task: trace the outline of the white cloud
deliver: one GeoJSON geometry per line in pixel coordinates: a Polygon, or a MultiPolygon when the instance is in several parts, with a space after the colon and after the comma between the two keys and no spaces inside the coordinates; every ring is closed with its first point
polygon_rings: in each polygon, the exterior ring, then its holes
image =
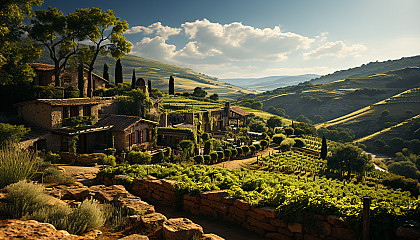
{"type": "Polygon", "coordinates": [[[227,24],[213,23],[206,19],[191,22],[187,22],[181,25],[191,42],[178,52],[182,57],[187,55],[193,59],[219,56],[227,61],[281,61],[287,59],[287,54],[302,48],[306,50],[314,40],[291,32],[281,32],[279,27],[261,29],[248,26],[238,22],[227,24]],[[194,51],[191,51],[193,47],[194,51]]]}
{"type": "Polygon", "coordinates": [[[338,41],[334,42],[328,42],[316,49],[312,51],[303,54],[303,58],[306,60],[313,59],[318,59],[325,56],[330,56],[342,58],[349,56],[359,56],[361,52],[367,50],[367,49],[368,48],[363,45],[359,44],[354,44],[350,46],[348,46],[342,41],[338,41]]]}
{"type": "Polygon", "coordinates": [[[161,37],[166,40],[171,36],[174,35],[178,35],[181,31],[183,29],[178,28],[174,28],[167,26],[163,26],[160,21],[152,24],[148,27],[140,26],[136,26],[131,28],[127,30],[125,34],[144,33],[145,35],[149,35],[154,34],[161,37]]]}
{"type": "Polygon", "coordinates": [[[162,60],[167,59],[172,57],[176,49],[176,45],[170,45],[166,44],[165,40],[163,37],[157,36],[153,38],[149,38],[147,37],[142,39],[142,41],[135,44],[132,48],[132,54],[147,58],[150,58],[158,60],[162,60]]]}
{"type": "MultiPolygon", "coordinates": [[[[261,29],[248,26],[238,22],[227,24],[212,23],[206,19],[191,22],[187,22],[181,25],[186,37],[189,42],[179,50],[175,50],[172,46],[167,44],[165,40],[171,35],[179,34],[181,29],[164,26],[159,23],[155,23],[146,28],[141,26],[133,27],[129,33],[142,32],[146,34],[154,34],[161,37],[159,40],[160,49],[164,48],[168,51],[165,58],[161,58],[163,54],[157,54],[152,58],[156,59],[182,63],[225,63],[235,61],[282,61],[287,59],[287,55],[299,49],[308,49],[314,40],[291,32],[281,32],[279,27],[261,29]],[[167,45],[170,47],[163,46],[167,45]]],[[[142,40],[134,46],[133,51],[139,54],[147,53],[148,54],[153,54],[147,49],[149,44],[157,44],[148,37],[146,41],[142,40]]],[[[155,45],[150,47],[157,47],[155,45]]]]}
{"type": "Polygon", "coordinates": [[[167,62],[190,68],[200,72],[223,78],[246,77],[259,77],[273,75],[296,75],[308,73],[325,74],[337,70],[327,67],[320,67],[313,64],[306,66],[301,66],[302,51],[304,60],[320,58],[326,56],[342,58],[348,56],[356,56],[368,48],[362,45],[356,44],[348,46],[343,41],[327,42],[327,32],[323,32],[314,37],[308,37],[292,32],[282,32],[279,26],[271,28],[258,28],[238,22],[223,24],[211,22],[206,19],[186,22],[177,27],[163,26],[159,21],[147,27],[141,26],[130,28],[129,33],[142,33],[149,36],[143,38],[132,46],[132,54],[161,61],[167,62]],[[176,42],[167,40],[172,35],[177,35],[176,42]]]}

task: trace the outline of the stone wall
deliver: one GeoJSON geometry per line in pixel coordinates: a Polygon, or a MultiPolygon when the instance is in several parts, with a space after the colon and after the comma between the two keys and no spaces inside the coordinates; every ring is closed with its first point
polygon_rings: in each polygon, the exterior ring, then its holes
{"type": "MultiPolygon", "coordinates": [[[[327,216],[315,215],[309,224],[299,223],[288,224],[278,218],[276,209],[271,207],[251,208],[249,204],[243,200],[229,197],[227,191],[212,191],[200,193],[197,197],[188,195],[177,196],[175,189],[176,182],[168,180],[159,180],[150,176],[141,179],[139,178],[134,179],[131,192],[148,202],[168,206],[181,206],[184,210],[196,215],[203,215],[221,218],[240,225],[245,228],[271,239],[281,239],[285,240],[300,239],[305,239],[314,240],[318,239],[341,240],[353,240],[359,238],[347,225],[343,220],[335,216],[327,216]],[[305,226],[311,226],[310,228],[305,226]]],[[[103,177],[99,177],[102,182],[107,185],[114,184],[118,184],[118,179],[111,180],[103,177]]]]}

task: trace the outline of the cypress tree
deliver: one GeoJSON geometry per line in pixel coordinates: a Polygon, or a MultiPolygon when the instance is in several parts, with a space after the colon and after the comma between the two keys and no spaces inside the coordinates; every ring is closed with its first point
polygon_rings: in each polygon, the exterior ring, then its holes
{"type": "Polygon", "coordinates": [[[151,80],[148,80],[148,90],[150,94],[151,91],[151,80]]]}
{"type": "Polygon", "coordinates": [[[109,81],[109,68],[107,64],[105,63],[103,67],[103,78],[109,81]]]}
{"type": "Polygon", "coordinates": [[[174,95],[174,79],[171,75],[170,77],[169,82],[169,95],[174,95]]]}
{"type": "Polygon", "coordinates": [[[321,154],[321,158],[325,160],[327,156],[327,142],[325,137],[324,135],[322,139],[321,154]]]}
{"type": "Polygon", "coordinates": [[[136,88],[136,78],[135,69],[133,69],[133,73],[132,77],[131,88],[134,89],[136,88]]]}
{"type": "Polygon", "coordinates": [[[118,83],[123,83],[123,79],[122,68],[121,61],[119,58],[116,63],[115,72],[115,84],[118,85],[118,83]]]}
{"type": "Polygon", "coordinates": [[[294,122],[292,121],[291,127],[294,129],[294,122]]]}
{"type": "Polygon", "coordinates": [[[78,85],[79,93],[79,97],[85,97],[84,90],[84,82],[85,84],[84,77],[84,69],[83,62],[80,62],[78,68],[78,85]]]}

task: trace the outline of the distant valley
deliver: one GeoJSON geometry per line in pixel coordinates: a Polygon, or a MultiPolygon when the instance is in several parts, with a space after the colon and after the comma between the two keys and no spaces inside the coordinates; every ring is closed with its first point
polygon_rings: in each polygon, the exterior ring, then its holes
{"type": "Polygon", "coordinates": [[[305,75],[289,76],[272,76],[260,78],[244,78],[222,79],[218,79],[219,81],[245,88],[253,89],[263,91],[267,91],[282,87],[298,84],[316,78],[320,77],[320,75],[312,74],[303,74],[305,75]]]}

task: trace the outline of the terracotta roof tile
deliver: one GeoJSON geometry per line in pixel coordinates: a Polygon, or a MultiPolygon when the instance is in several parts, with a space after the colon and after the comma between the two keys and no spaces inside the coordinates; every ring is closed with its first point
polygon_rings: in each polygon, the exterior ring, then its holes
{"type": "Polygon", "coordinates": [[[239,107],[235,106],[231,106],[230,108],[230,112],[231,111],[239,115],[244,116],[250,115],[250,112],[244,110],[239,107]]]}
{"type": "Polygon", "coordinates": [[[92,98],[71,98],[67,99],[39,99],[33,100],[33,101],[47,104],[53,106],[60,106],[79,105],[95,105],[100,103],[100,100],[92,98]]]}

